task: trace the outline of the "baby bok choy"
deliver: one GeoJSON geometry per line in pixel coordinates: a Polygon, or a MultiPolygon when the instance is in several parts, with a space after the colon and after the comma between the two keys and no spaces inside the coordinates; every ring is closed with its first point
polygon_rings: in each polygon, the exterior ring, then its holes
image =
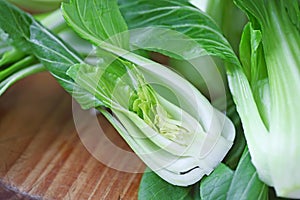
{"type": "Polygon", "coordinates": [[[300,155],[300,150],[299,133],[300,127],[299,120],[300,106],[299,102],[300,96],[300,21],[299,0],[276,0],[272,1],[258,0],[236,0],[237,5],[246,12],[251,22],[245,27],[240,46],[240,55],[244,70],[244,75],[239,74],[239,70],[235,68],[231,74],[231,87],[235,97],[238,111],[242,121],[246,138],[253,163],[256,168],[260,178],[269,185],[274,187],[278,196],[285,197],[296,198],[300,198],[300,175],[299,171],[300,155]],[[245,76],[247,77],[249,84],[245,82],[245,76]]]}
{"type": "MultiPolygon", "coordinates": [[[[172,88],[176,83],[185,89],[181,95],[177,92],[181,90],[173,91],[177,96],[180,103],[182,102],[182,107],[177,106],[161,96],[147,81],[137,66],[126,61],[118,60],[106,65],[103,63],[93,66],[86,64],[77,64],[71,67],[67,73],[78,85],[92,94],[94,94],[96,98],[104,103],[105,107],[110,108],[120,124],[117,129],[125,131],[118,131],[131,147],[151,169],[167,181],[175,185],[185,186],[190,185],[200,180],[203,175],[208,174],[219,164],[224,157],[231,146],[234,138],[234,128],[231,122],[222,114],[211,106],[207,100],[186,81],[173,72],[163,67],[156,67],[152,69],[157,73],[161,73],[176,81],[161,83],[162,86],[172,88]],[[190,113],[185,111],[193,109],[197,111],[190,113]],[[191,104],[183,106],[188,100],[191,104]],[[202,114],[200,109],[205,109],[202,114]],[[185,94],[188,92],[192,94],[185,94]]],[[[152,81],[150,72],[148,73],[149,81],[152,81]]],[[[165,79],[161,76],[154,79],[165,79]]]]}
{"type": "Polygon", "coordinates": [[[127,32],[127,26],[119,11],[116,1],[103,0],[95,2],[97,7],[92,7],[90,1],[82,1],[74,0],[69,3],[64,3],[62,8],[67,23],[83,38],[88,40],[96,46],[117,57],[113,59],[103,59],[104,54],[100,52],[102,59],[95,67],[85,63],[73,65],[66,73],[81,87],[92,94],[108,108],[113,112],[115,120],[120,123],[112,123],[131,147],[149,167],[165,180],[175,185],[185,186],[190,185],[200,180],[205,174],[209,174],[222,160],[232,145],[235,133],[233,124],[225,115],[213,108],[207,99],[187,81],[174,72],[159,64],[127,51],[129,47],[129,32],[127,32]],[[164,98],[159,90],[154,89],[151,82],[169,89],[177,98],[178,104],[174,104],[171,99],[164,98]],[[90,6],[91,11],[87,12],[86,8],[90,6]],[[95,15],[102,18],[94,18],[95,15]],[[106,12],[107,8],[111,12],[106,12]],[[98,23],[100,19],[103,23],[98,23]]]}
{"type": "Polygon", "coordinates": [[[76,52],[30,16],[4,1],[0,1],[0,6],[4,11],[0,17],[1,27],[8,36],[17,42],[21,42],[30,49],[29,53],[33,54],[57,80],[65,90],[73,96],[84,109],[95,108],[101,111],[118,131],[130,146],[153,171],[170,183],[183,186],[190,185],[198,181],[203,175],[208,174],[220,163],[232,145],[235,134],[234,126],[230,120],[222,113],[213,108],[207,99],[187,81],[174,72],[159,64],[130,52],[129,37],[127,26],[120,13],[116,1],[108,0],[91,1],[87,0],[76,0],[63,4],[63,13],[67,22],[82,38],[87,40],[97,47],[96,54],[99,58],[96,64],[86,61],[76,52]],[[153,83],[157,84],[169,89],[177,98],[178,104],[173,103],[172,99],[164,98],[162,92],[154,87],[153,83]],[[16,20],[20,27],[10,26],[16,22],[12,20],[16,20]]]}

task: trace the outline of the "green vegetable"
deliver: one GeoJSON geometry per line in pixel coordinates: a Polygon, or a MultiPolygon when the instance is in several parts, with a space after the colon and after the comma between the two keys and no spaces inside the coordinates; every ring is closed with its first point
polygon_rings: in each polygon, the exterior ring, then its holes
{"type": "MultiPolygon", "coordinates": [[[[211,1],[207,10],[222,28],[219,29],[209,16],[193,6],[186,0],[162,0],[158,1],[138,0],[119,0],[121,12],[115,1],[100,1],[74,0],[63,5],[64,16],[67,22],[80,36],[97,47],[91,59],[98,58],[97,62],[85,60],[80,56],[89,54],[90,44],[74,42],[74,33],[67,28],[64,20],[51,21],[44,20],[44,24],[60,35],[67,44],[46,29],[29,15],[1,0],[0,31],[0,95],[15,81],[23,77],[42,70],[44,65],[58,81],[85,109],[96,108],[108,119],[133,149],[155,173],[170,183],[177,185],[189,185],[195,183],[205,174],[211,174],[199,183],[189,187],[178,187],[170,185],[152,173],[144,175],[139,192],[139,198],[147,198],[154,194],[159,198],[171,197],[178,198],[189,198],[216,199],[268,199],[268,187],[257,178],[274,187],[278,196],[296,198],[300,196],[300,178],[296,168],[300,158],[297,150],[300,146],[297,140],[297,115],[300,111],[297,101],[300,97],[299,83],[300,23],[299,0],[252,1],[236,0],[236,4],[247,14],[250,21],[244,29],[240,45],[240,62],[221,30],[236,47],[238,36],[231,37],[231,29],[225,18],[220,19],[218,14],[224,12],[224,7],[233,5],[222,1],[211,1]],[[244,147],[243,137],[240,133],[236,138],[234,147],[222,164],[218,165],[230,148],[234,135],[232,123],[218,111],[189,83],[177,74],[158,64],[135,54],[139,49],[161,53],[177,61],[197,59],[201,56],[215,56],[225,65],[231,93],[242,121],[249,150],[245,150],[236,169],[235,167],[244,147]],[[169,195],[169,190],[176,190],[175,196],[169,195]],[[128,32],[127,23],[130,29],[139,28],[128,32]],[[80,52],[76,53],[70,45],[80,52]]],[[[235,124],[239,124],[239,117],[235,114],[229,94],[227,109],[235,124]]],[[[56,11],[53,19],[62,19],[56,11]]],[[[183,74],[190,80],[189,73],[183,74]]],[[[37,16],[41,21],[45,16],[37,16]]],[[[270,198],[274,198],[270,192],[270,198]]]]}
{"type": "Polygon", "coordinates": [[[126,24],[123,20],[114,1],[99,1],[99,7],[95,8],[92,1],[74,1],[63,5],[64,15],[68,22],[80,36],[88,40],[106,52],[98,50],[100,58],[98,64],[94,66],[84,62],[82,58],[63,42],[28,15],[13,7],[5,2],[0,2],[1,9],[5,10],[0,17],[1,26],[15,44],[23,43],[22,47],[39,59],[42,64],[47,68],[64,88],[86,109],[94,107],[98,108],[116,128],[137,154],[158,174],[167,181],[177,185],[189,185],[195,183],[205,174],[209,174],[223,158],[231,146],[235,131],[231,122],[220,112],[213,108],[207,100],[188,82],[172,71],[154,62],[127,51],[129,44],[128,34],[115,35],[127,30],[126,24]],[[148,83],[154,81],[171,89],[178,97],[181,107],[172,103],[161,95],[148,83]],[[110,108],[115,115],[113,116],[102,108],[105,107],[110,108]],[[17,27],[12,24],[18,24],[18,29],[17,27]]]}
{"type": "Polygon", "coordinates": [[[236,80],[232,80],[232,84],[240,83],[243,87],[241,91],[237,91],[236,88],[232,88],[237,95],[236,100],[238,111],[241,117],[253,163],[257,170],[260,178],[269,185],[274,186],[278,196],[296,198],[300,198],[300,173],[298,173],[298,165],[300,162],[300,158],[299,154],[300,144],[297,139],[299,134],[300,127],[298,117],[300,110],[299,102],[300,96],[300,59],[299,8],[299,1],[295,0],[286,1],[282,0],[270,1],[256,0],[252,1],[236,0],[237,5],[246,12],[251,22],[245,29],[243,35],[240,49],[240,53],[245,73],[248,80],[240,72],[234,71],[232,72],[240,75],[236,80]],[[245,98],[240,98],[241,94],[245,98]]]}
{"type": "Polygon", "coordinates": [[[195,183],[205,174],[209,174],[222,159],[231,146],[234,135],[234,129],[230,121],[223,115],[212,107],[206,99],[191,85],[175,73],[156,63],[127,51],[129,44],[128,33],[119,34],[125,31],[127,27],[119,12],[116,2],[110,1],[99,1],[97,9],[88,1],[78,1],[74,0],[67,4],[63,4],[64,15],[69,25],[81,36],[100,48],[122,58],[116,62],[101,63],[96,68],[90,65],[82,64],[71,67],[67,74],[72,77],[75,82],[103,102],[105,106],[111,108],[127,132],[121,134],[134,151],[141,157],[148,166],[164,179],[173,184],[185,186],[195,183]],[[172,103],[163,97],[150,86],[146,81],[160,84],[174,92],[179,100],[181,107],[172,103]],[[95,23],[100,19],[93,17],[95,12],[101,17],[102,23],[95,23]],[[112,12],[105,12],[103,5],[112,12]],[[116,28],[111,28],[111,24],[115,24],[116,28]],[[106,40],[110,34],[112,39],[106,40]],[[88,7],[90,12],[85,12],[88,7]],[[110,17],[113,12],[115,17],[110,17]],[[97,30],[105,30],[103,33],[97,30]],[[131,62],[122,61],[124,59],[131,62]]]}

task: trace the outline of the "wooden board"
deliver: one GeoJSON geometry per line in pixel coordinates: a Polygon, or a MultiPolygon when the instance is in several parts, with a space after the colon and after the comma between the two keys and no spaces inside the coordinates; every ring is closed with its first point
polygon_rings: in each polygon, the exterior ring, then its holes
{"type": "MultiPolygon", "coordinates": [[[[62,89],[50,75],[46,73],[42,73],[25,79],[19,82],[7,91],[0,99],[0,199],[98,199],[137,199],[137,193],[142,173],[129,173],[110,168],[96,159],[90,154],[82,143],[75,128],[72,112],[72,100],[69,94],[65,93],[62,89]]],[[[101,126],[111,142],[120,148],[126,151],[130,151],[130,149],[110,124],[100,115],[99,119],[101,126]]],[[[112,161],[121,158],[114,155],[114,151],[106,149],[103,153],[111,156],[112,161]]],[[[139,161],[135,166],[138,171],[143,171],[145,167],[143,163],[139,161]]]]}

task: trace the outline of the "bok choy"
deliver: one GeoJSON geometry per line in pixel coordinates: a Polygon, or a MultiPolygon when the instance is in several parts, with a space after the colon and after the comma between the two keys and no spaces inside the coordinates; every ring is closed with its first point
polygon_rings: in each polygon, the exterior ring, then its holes
{"type": "Polygon", "coordinates": [[[236,80],[231,79],[231,88],[236,100],[237,108],[242,121],[247,141],[253,164],[256,168],[260,178],[269,185],[274,187],[278,196],[294,198],[300,198],[300,174],[298,170],[300,161],[299,124],[298,118],[300,111],[299,101],[300,97],[300,19],[299,0],[293,0],[288,1],[282,0],[267,1],[261,0],[245,1],[247,0],[236,0],[237,5],[246,12],[251,22],[245,27],[240,46],[240,55],[243,66],[244,74],[241,71],[233,69],[232,77],[236,77],[236,80]],[[246,76],[249,83],[246,83],[245,76],[246,76]],[[239,90],[237,84],[241,84],[239,90]]]}
{"type": "Polygon", "coordinates": [[[46,29],[29,15],[3,1],[0,2],[0,6],[5,11],[0,18],[1,27],[6,34],[16,42],[20,42],[28,49],[27,53],[31,53],[47,68],[63,87],[67,91],[86,109],[91,108],[97,108],[109,119],[125,140],[144,162],[162,178],[175,185],[187,186],[199,181],[206,174],[210,174],[215,167],[220,163],[232,145],[235,134],[234,125],[224,114],[216,110],[204,96],[187,81],[174,72],[159,64],[130,52],[129,37],[127,26],[120,13],[116,1],[107,0],[95,1],[83,1],[75,0],[63,5],[63,13],[68,24],[83,38],[87,40],[97,47],[97,55],[99,59],[97,64],[85,61],[75,51],[46,29]],[[174,104],[171,99],[164,98],[162,93],[153,87],[151,83],[159,84],[171,90],[178,99],[179,104],[174,104]],[[20,27],[10,26],[15,18],[20,27]],[[105,110],[110,109],[113,114],[105,110]]]}
{"type": "Polygon", "coordinates": [[[160,65],[130,52],[126,50],[129,46],[129,41],[126,24],[122,17],[115,1],[98,1],[92,13],[96,13],[103,18],[98,19],[86,11],[87,6],[92,5],[89,1],[81,1],[76,0],[63,4],[63,13],[68,24],[82,37],[88,40],[98,47],[119,57],[116,61],[101,64],[96,68],[85,64],[72,66],[67,73],[78,85],[97,97],[107,107],[111,109],[127,132],[121,134],[127,142],[149,167],[164,179],[173,184],[183,186],[190,185],[201,179],[204,174],[209,174],[221,161],[231,147],[234,136],[234,127],[225,115],[213,108],[210,104],[192,85],[175,73],[160,65]],[[170,99],[165,99],[151,86],[151,82],[157,83],[171,90],[178,98],[179,105],[172,104],[170,99]],[[99,20],[107,20],[111,22],[105,27],[105,23],[95,23],[99,20]],[[108,8],[111,12],[104,12],[108,8]],[[97,30],[106,30],[101,33],[97,30]],[[91,23],[85,23],[89,19],[91,23]],[[146,80],[143,75],[147,76],[146,80]],[[112,24],[116,25],[112,28],[112,24]]]}

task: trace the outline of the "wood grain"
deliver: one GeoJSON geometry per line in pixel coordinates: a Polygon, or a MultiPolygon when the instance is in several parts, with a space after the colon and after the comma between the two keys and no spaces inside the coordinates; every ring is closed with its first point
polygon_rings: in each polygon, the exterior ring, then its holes
{"type": "MultiPolygon", "coordinates": [[[[100,162],[89,153],[82,143],[75,128],[72,113],[72,101],[70,95],[64,92],[52,77],[46,73],[42,73],[25,79],[19,82],[6,92],[0,99],[0,199],[44,199],[48,200],[59,199],[137,199],[137,192],[142,173],[128,173],[113,169],[100,162]]],[[[131,151],[127,145],[109,123],[100,115],[99,120],[102,128],[112,143],[126,151],[131,151]]],[[[120,158],[120,154],[115,156],[113,151],[105,150],[104,154],[111,155],[112,161],[120,158]]],[[[140,161],[135,167],[141,171],[146,167],[140,161]]],[[[125,165],[130,163],[122,163],[125,165]]]]}

